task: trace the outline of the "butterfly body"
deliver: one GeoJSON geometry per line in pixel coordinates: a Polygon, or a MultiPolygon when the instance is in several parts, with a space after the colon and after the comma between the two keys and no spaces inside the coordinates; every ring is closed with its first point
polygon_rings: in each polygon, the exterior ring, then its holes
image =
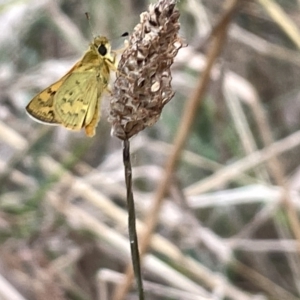
{"type": "Polygon", "coordinates": [[[110,45],[106,37],[97,36],[90,45],[88,50],[84,55],[69,71],[66,75],[34,97],[29,103],[26,108],[27,113],[37,121],[51,125],[61,125],[72,130],[80,130],[84,128],[87,135],[92,137],[95,133],[95,129],[100,118],[99,113],[100,100],[103,93],[107,88],[110,76],[110,70],[115,68],[115,53],[111,51],[110,45]]]}

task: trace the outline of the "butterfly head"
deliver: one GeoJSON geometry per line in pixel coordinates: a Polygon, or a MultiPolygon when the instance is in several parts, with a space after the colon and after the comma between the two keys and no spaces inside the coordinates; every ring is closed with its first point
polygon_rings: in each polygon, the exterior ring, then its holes
{"type": "Polygon", "coordinates": [[[111,46],[107,38],[103,36],[98,36],[94,38],[92,45],[94,47],[98,54],[99,55],[112,63],[114,63],[115,59],[115,54],[114,56],[111,50],[111,46]]]}

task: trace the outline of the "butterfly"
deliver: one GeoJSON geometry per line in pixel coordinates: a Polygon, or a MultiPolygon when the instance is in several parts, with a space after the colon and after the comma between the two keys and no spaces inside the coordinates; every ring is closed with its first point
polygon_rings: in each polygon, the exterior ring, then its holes
{"type": "Polygon", "coordinates": [[[104,91],[108,90],[108,86],[111,70],[116,70],[116,53],[111,50],[111,46],[107,38],[103,36],[97,36],[89,46],[89,48],[80,60],[60,79],[35,96],[29,103],[26,108],[27,113],[36,121],[51,125],[61,125],[71,130],[81,130],[83,127],[87,136],[91,137],[95,135],[95,129],[100,119],[100,114],[99,109],[101,97],[104,91]]]}

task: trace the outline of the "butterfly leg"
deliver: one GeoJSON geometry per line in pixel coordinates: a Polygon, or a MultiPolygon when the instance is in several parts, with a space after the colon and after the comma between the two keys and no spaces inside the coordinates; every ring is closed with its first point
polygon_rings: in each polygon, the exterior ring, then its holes
{"type": "Polygon", "coordinates": [[[106,86],[105,90],[110,96],[112,96],[112,91],[110,83],[108,86],[107,84],[107,88],[106,86]]]}

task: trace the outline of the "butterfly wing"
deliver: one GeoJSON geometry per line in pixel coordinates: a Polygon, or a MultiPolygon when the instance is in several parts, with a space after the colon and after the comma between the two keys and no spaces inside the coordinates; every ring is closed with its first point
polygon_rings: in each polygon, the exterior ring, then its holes
{"type": "Polygon", "coordinates": [[[51,125],[57,125],[61,124],[61,122],[55,113],[53,105],[55,100],[55,96],[60,87],[63,85],[65,80],[69,77],[73,70],[77,68],[80,62],[78,62],[60,79],[56,82],[48,87],[33,98],[26,107],[26,110],[30,117],[39,122],[44,123],[51,125]]]}
{"type": "Polygon", "coordinates": [[[61,79],[44,90],[33,98],[29,103],[26,108],[27,113],[35,120],[44,123],[55,125],[57,125],[61,123],[57,118],[54,111],[53,107],[54,99],[56,92],[62,84],[63,80],[61,79]]]}
{"type": "Polygon", "coordinates": [[[64,82],[63,86],[60,87],[54,98],[54,111],[58,118],[65,127],[74,130],[80,130],[86,122],[90,122],[92,120],[97,102],[97,83],[96,72],[92,71],[88,71],[84,72],[72,72],[64,82]]]}

